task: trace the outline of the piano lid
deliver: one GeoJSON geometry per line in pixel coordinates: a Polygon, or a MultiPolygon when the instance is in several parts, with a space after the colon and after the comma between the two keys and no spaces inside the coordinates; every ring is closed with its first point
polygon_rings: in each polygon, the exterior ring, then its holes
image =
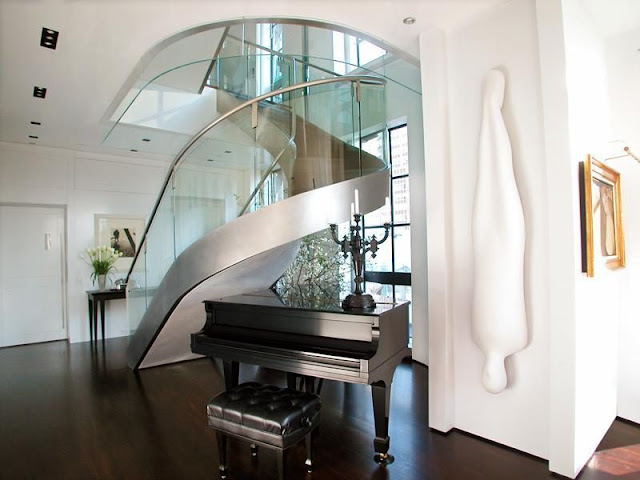
{"type": "Polygon", "coordinates": [[[339,298],[331,299],[324,297],[311,297],[304,295],[297,296],[291,295],[283,296],[279,295],[277,291],[271,290],[250,293],[208,300],[204,303],[215,302],[233,304],[251,305],[261,307],[270,307],[322,312],[344,313],[358,315],[370,315],[377,316],[393,308],[397,305],[408,302],[391,303],[377,302],[376,308],[372,310],[344,310],[341,305],[341,301],[339,298]]]}

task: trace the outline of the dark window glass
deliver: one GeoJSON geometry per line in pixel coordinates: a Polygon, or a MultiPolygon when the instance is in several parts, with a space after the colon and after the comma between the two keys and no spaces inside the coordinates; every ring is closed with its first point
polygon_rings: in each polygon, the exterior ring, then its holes
{"type": "MultiPolygon", "coordinates": [[[[375,258],[370,254],[366,255],[365,276],[367,293],[377,294],[382,301],[395,301],[410,300],[411,296],[410,278],[411,266],[409,172],[408,163],[408,149],[407,126],[403,125],[387,131],[389,152],[391,181],[390,204],[366,215],[364,221],[364,235],[370,237],[374,235],[380,240],[384,235],[383,223],[390,223],[391,227],[388,240],[380,246],[375,258]]],[[[363,149],[370,153],[382,157],[381,151],[385,148],[384,133],[378,132],[363,139],[363,149]]]]}

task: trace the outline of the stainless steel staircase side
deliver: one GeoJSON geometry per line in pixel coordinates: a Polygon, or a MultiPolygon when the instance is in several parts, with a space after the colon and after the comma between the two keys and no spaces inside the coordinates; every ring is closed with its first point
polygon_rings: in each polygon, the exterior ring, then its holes
{"type": "MultiPolygon", "coordinates": [[[[350,220],[350,204],[354,197],[354,190],[359,189],[361,210],[366,213],[383,206],[389,187],[389,177],[386,169],[381,171],[296,195],[241,217],[216,229],[194,243],[178,256],[161,282],[130,343],[128,354],[129,366],[134,369],[176,361],[190,357],[189,344],[179,341],[195,331],[192,323],[182,321],[173,314],[182,302],[190,303],[189,294],[198,286],[197,295],[216,293],[206,291],[206,281],[216,282],[215,275],[256,256],[267,253],[327,227],[329,223],[339,223],[350,220]],[[169,327],[170,337],[178,340],[175,348],[165,348],[168,343],[160,333],[169,327]],[[165,353],[160,355],[154,348],[157,340],[165,353]],[[144,362],[148,354],[151,360],[144,362]]],[[[225,295],[236,294],[267,288],[279,277],[287,266],[280,258],[271,265],[262,259],[261,273],[255,273],[253,279],[246,275],[234,291],[225,290],[225,295]]]]}

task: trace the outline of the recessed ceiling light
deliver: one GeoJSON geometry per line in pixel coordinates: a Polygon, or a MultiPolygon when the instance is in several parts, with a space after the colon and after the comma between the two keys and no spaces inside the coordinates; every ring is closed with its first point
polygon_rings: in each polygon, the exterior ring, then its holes
{"type": "Polygon", "coordinates": [[[54,30],[43,27],[42,29],[40,45],[46,48],[56,49],[59,32],[54,30]]]}
{"type": "Polygon", "coordinates": [[[152,141],[148,138],[143,138],[142,141],[145,142],[149,142],[152,141]]]}
{"type": "Polygon", "coordinates": [[[44,99],[46,96],[47,89],[43,87],[34,86],[33,92],[33,96],[35,97],[44,99]]]}
{"type": "Polygon", "coordinates": [[[131,152],[138,152],[138,150],[136,149],[130,149],[131,152]]]}
{"type": "Polygon", "coordinates": [[[407,17],[403,19],[403,23],[407,25],[411,25],[415,23],[416,21],[415,17],[407,17]]]}
{"type": "Polygon", "coordinates": [[[224,153],[226,154],[230,154],[233,152],[230,150],[225,150],[224,153]]]}
{"type": "Polygon", "coordinates": [[[40,126],[41,124],[41,122],[32,121],[30,122],[33,126],[34,125],[40,126]]]}
{"type": "Polygon", "coordinates": [[[213,159],[207,159],[208,162],[212,162],[215,160],[213,159]]]}
{"type": "Polygon", "coordinates": [[[29,138],[33,139],[37,139],[40,137],[33,135],[29,135],[29,138]]]}

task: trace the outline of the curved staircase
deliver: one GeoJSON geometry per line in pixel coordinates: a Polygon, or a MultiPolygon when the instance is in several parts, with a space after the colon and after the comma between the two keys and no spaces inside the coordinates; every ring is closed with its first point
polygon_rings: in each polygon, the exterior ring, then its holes
{"type": "Polygon", "coordinates": [[[299,239],[335,223],[348,222],[355,188],[359,190],[361,211],[369,212],[383,205],[388,191],[387,162],[361,150],[362,111],[373,112],[384,122],[384,80],[367,76],[344,76],[294,85],[248,100],[221,89],[217,92],[218,110],[226,111],[188,141],[172,163],[127,278],[127,308],[133,332],[128,352],[130,368],[144,368],[196,357],[190,350],[190,334],[200,329],[205,319],[203,300],[269,288],[293,261],[297,253],[299,239]],[[210,152],[222,148],[234,156],[233,161],[212,161],[210,152]]]}

